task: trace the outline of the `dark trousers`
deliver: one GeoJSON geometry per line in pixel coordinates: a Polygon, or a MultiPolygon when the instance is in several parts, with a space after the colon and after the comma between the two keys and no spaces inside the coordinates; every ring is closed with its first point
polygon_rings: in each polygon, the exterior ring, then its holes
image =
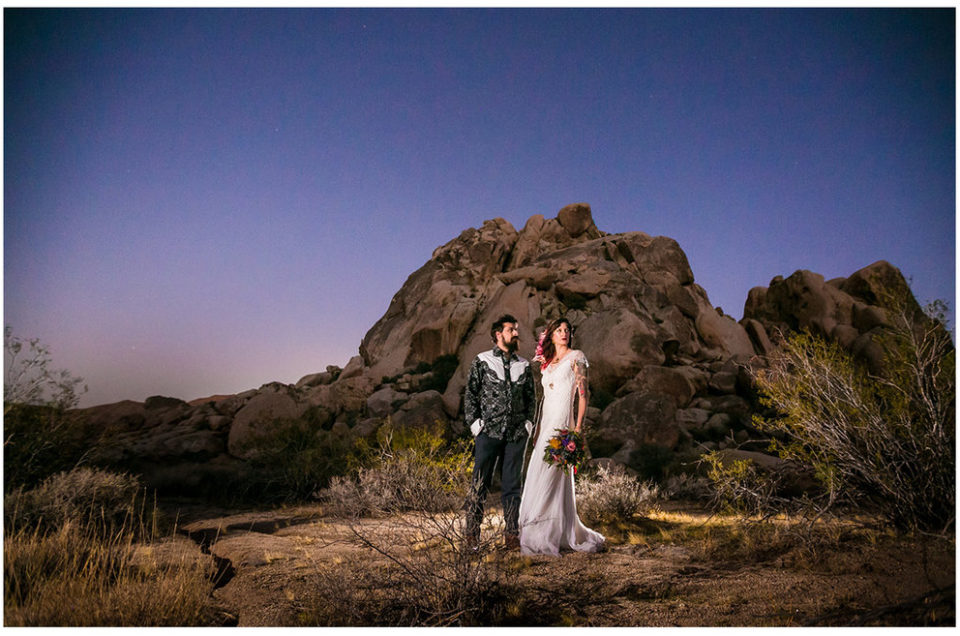
{"type": "Polygon", "coordinates": [[[475,460],[471,492],[466,503],[467,513],[467,535],[475,538],[479,537],[485,502],[493,478],[495,467],[499,461],[501,467],[502,500],[505,523],[505,534],[512,535],[519,535],[519,508],[522,490],[521,477],[527,437],[515,442],[508,442],[490,437],[481,432],[475,439],[475,460]]]}

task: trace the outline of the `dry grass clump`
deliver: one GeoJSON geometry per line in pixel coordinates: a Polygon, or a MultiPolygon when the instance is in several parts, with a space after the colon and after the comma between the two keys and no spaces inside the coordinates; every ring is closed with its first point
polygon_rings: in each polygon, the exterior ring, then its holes
{"type": "Polygon", "coordinates": [[[594,475],[582,473],[577,483],[577,512],[585,523],[603,523],[632,518],[636,516],[645,516],[657,509],[657,502],[659,498],[659,487],[651,482],[641,482],[626,473],[623,468],[615,465],[611,468],[601,466],[594,475]]]}
{"type": "Polygon", "coordinates": [[[13,524],[26,528],[38,527],[41,531],[52,531],[70,524],[82,523],[88,527],[94,526],[103,532],[108,532],[134,517],[137,511],[141,484],[135,476],[91,468],[81,467],[50,476],[37,487],[29,490],[19,490],[5,497],[5,521],[8,528],[13,524]]]}
{"type": "Polygon", "coordinates": [[[68,523],[50,534],[20,530],[4,539],[4,621],[6,626],[168,626],[211,625],[215,618],[210,607],[211,580],[208,562],[185,558],[179,563],[164,563],[137,558],[137,547],[129,533],[111,538],[92,536],[80,526],[68,523]]]}
{"type": "Polygon", "coordinates": [[[433,512],[448,512],[462,507],[469,486],[472,466],[472,452],[464,445],[448,446],[436,431],[418,429],[394,431],[387,425],[379,434],[379,448],[368,451],[365,465],[359,467],[352,476],[333,477],[328,487],[316,493],[328,514],[346,517],[383,516],[410,511],[433,512]]]}
{"type": "Polygon", "coordinates": [[[139,483],[133,478],[84,468],[51,477],[37,488],[6,496],[4,547],[4,621],[7,626],[109,626],[212,625],[215,617],[210,606],[212,563],[199,557],[195,548],[180,551],[177,558],[161,560],[145,548],[165,542],[158,533],[155,510],[146,511],[143,497],[138,497],[139,483]]]}
{"type": "Polygon", "coordinates": [[[452,514],[438,514],[417,511],[382,520],[352,523],[353,542],[365,549],[370,558],[352,562],[348,567],[336,562],[319,564],[317,570],[316,597],[307,601],[300,613],[301,624],[327,626],[468,626],[500,624],[509,605],[511,590],[516,590],[517,573],[509,567],[509,556],[496,548],[502,528],[487,522],[478,550],[473,550],[467,545],[463,520],[452,514]]]}
{"type": "Polygon", "coordinates": [[[392,431],[386,426],[367,464],[356,471],[353,477],[333,479],[329,487],[318,493],[326,513],[349,518],[353,542],[367,550],[372,562],[345,575],[343,567],[318,566],[318,589],[324,592],[301,612],[302,623],[314,625],[355,625],[430,626],[491,624],[507,604],[502,601],[513,575],[504,565],[506,556],[495,548],[501,540],[503,521],[489,514],[478,546],[469,543],[462,510],[471,486],[472,452],[463,444],[448,445],[436,431],[418,430],[392,431]]]}

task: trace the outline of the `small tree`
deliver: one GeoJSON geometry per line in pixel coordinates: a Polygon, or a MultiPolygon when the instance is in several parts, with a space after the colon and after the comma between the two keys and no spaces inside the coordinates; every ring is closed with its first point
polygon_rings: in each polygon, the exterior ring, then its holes
{"type": "Polygon", "coordinates": [[[874,340],[883,352],[882,364],[872,372],[841,346],[807,332],[787,336],[781,352],[756,377],[763,404],[775,409],[782,416],[768,419],[754,417],[758,426],[779,435],[773,444],[781,456],[810,463],[829,494],[829,505],[838,501],[856,504],[871,503],[900,529],[946,530],[953,525],[955,506],[955,348],[944,324],[945,304],[939,301],[922,311],[906,289],[898,294],[889,293],[881,301],[886,311],[886,325],[874,340]]]}
{"type": "Polygon", "coordinates": [[[4,415],[18,405],[44,406],[64,410],[75,407],[79,402],[80,395],[88,390],[82,378],[73,376],[68,370],[55,370],[51,368],[52,362],[48,348],[40,343],[39,339],[25,340],[13,335],[11,327],[6,325],[4,331],[5,366],[4,373],[4,415]]]}
{"type": "Polygon", "coordinates": [[[8,324],[4,330],[5,365],[4,374],[4,472],[6,488],[37,483],[49,475],[75,466],[88,444],[82,429],[66,415],[67,410],[77,406],[80,395],[87,390],[81,378],[73,376],[69,371],[53,369],[49,349],[37,339],[25,340],[13,335],[8,324]]]}

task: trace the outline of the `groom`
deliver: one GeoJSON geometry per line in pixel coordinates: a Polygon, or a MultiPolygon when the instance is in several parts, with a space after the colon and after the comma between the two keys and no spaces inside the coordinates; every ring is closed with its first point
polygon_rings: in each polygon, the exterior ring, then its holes
{"type": "Polygon", "coordinates": [[[503,315],[491,326],[491,337],[495,345],[492,350],[478,354],[471,367],[465,391],[464,404],[465,420],[475,438],[475,459],[471,494],[467,501],[467,540],[472,547],[478,546],[484,505],[498,460],[501,467],[502,498],[505,524],[504,539],[507,549],[519,549],[519,530],[518,523],[520,499],[522,490],[521,477],[525,448],[532,429],[535,409],[535,394],[532,372],[529,362],[515,354],[519,343],[518,320],[510,315],[503,315]]]}

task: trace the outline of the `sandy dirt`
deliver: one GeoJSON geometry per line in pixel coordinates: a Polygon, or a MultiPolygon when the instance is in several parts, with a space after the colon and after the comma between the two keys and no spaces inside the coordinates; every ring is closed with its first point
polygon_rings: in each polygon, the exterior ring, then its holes
{"type": "MultiPolygon", "coordinates": [[[[728,532],[703,533],[710,523],[726,523],[702,509],[688,508],[659,512],[647,520],[608,531],[608,548],[604,553],[529,557],[495,548],[499,537],[490,535],[492,550],[485,558],[507,575],[514,603],[496,622],[519,625],[645,626],[936,625],[955,625],[955,545],[953,541],[902,537],[875,530],[863,532],[831,528],[832,540],[814,550],[773,536],[769,545],[728,532]]],[[[403,519],[364,519],[357,521],[324,517],[318,505],[252,513],[215,510],[185,503],[176,506],[180,532],[190,537],[215,563],[218,579],[213,598],[229,624],[244,626],[289,626],[314,624],[317,604],[343,603],[344,588],[330,589],[331,576],[390,565],[390,559],[357,541],[358,534],[387,542],[413,527],[403,519]]],[[[439,541],[421,548],[429,555],[431,550],[452,550],[439,541]]],[[[343,615],[343,624],[356,624],[357,619],[343,615]]],[[[389,624],[368,618],[366,624],[389,624]]]]}

